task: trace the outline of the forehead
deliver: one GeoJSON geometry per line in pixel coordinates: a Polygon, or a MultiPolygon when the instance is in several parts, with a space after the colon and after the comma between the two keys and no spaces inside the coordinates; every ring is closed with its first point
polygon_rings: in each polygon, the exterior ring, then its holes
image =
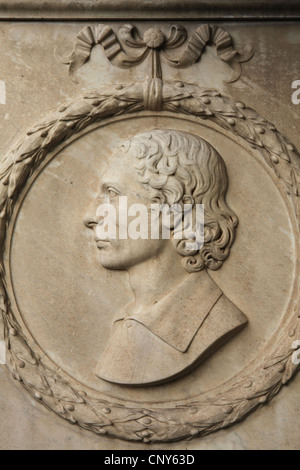
{"type": "Polygon", "coordinates": [[[139,193],[145,189],[141,183],[139,178],[138,171],[135,167],[136,163],[137,163],[136,159],[132,154],[132,152],[127,152],[117,151],[111,158],[105,171],[101,178],[100,183],[100,188],[105,186],[109,186],[113,185],[118,189],[124,194],[130,190],[132,190],[139,193]]]}
{"type": "Polygon", "coordinates": [[[137,171],[134,167],[134,160],[131,154],[126,152],[118,151],[114,154],[113,154],[109,161],[103,177],[113,177],[116,179],[123,179],[124,175],[127,177],[134,178],[134,180],[137,176],[137,171]]]}

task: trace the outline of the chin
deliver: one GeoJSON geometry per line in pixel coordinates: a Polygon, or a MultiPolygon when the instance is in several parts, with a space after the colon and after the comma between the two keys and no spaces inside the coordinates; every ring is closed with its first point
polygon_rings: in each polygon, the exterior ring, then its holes
{"type": "Polygon", "coordinates": [[[124,264],[120,263],[120,259],[118,258],[117,260],[115,257],[108,254],[100,254],[99,257],[99,261],[102,267],[107,269],[116,270],[122,270],[126,269],[126,265],[125,267],[124,264]]]}

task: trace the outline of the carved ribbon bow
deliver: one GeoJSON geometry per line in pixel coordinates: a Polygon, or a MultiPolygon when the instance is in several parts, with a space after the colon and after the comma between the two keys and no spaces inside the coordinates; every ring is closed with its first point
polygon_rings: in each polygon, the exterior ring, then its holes
{"type": "Polygon", "coordinates": [[[167,36],[158,27],[152,27],[145,32],[142,39],[136,27],[130,24],[126,24],[120,28],[117,36],[110,26],[102,25],[86,27],[79,33],[72,55],[63,61],[69,65],[69,73],[72,77],[78,68],[89,60],[92,48],[99,43],[103,48],[107,58],[114,65],[121,68],[129,68],[137,66],[150,56],[151,60],[150,76],[146,85],[147,89],[145,93],[148,109],[160,109],[162,82],[161,57],[170,67],[186,68],[197,62],[200,58],[207,44],[214,44],[219,58],[230,66],[233,72],[230,82],[236,81],[241,76],[241,63],[250,59],[253,54],[252,50],[243,56],[234,49],[231,36],[220,27],[211,25],[200,25],[188,39],[187,31],[183,26],[176,24],[172,25],[167,36]],[[185,42],[186,45],[177,58],[170,56],[170,51],[183,46],[185,42]]]}

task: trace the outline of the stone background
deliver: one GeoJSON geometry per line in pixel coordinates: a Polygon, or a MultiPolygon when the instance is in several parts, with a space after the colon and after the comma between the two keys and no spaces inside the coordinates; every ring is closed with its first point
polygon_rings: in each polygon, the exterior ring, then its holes
{"type": "MultiPolygon", "coordinates": [[[[92,22],[24,22],[0,21],[0,28],[0,80],[6,83],[6,104],[0,104],[0,154],[2,158],[10,147],[17,143],[27,130],[60,104],[81,94],[88,88],[110,82],[128,80],[141,79],[144,70],[139,70],[140,78],[135,72],[125,71],[121,80],[119,71],[108,64],[100,50],[95,50],[91,63],[78,74],[79,84],[75,84],[68,78],[67,69],[59,60],[59,56],[71,53],[76,35],[83,27],[92,22]]],[[[170,444],[146,445],[124,442],[96,436],[62,420],[33,400],[18,382],[14,381],[4,365],[0,365],[0,449],[165,449],[299,449],[300,429],[299,375],[275,397],[271,403],[252,414],[246,420],[227,429],[200,439],[170,444]]],[[[294,105],[291,100],[292,90],[291,85],[294,80],[300,80],[299,50],[300,46],[300,23],[294,22],[226,22],[223,26],[230,32],[240,48],[252,44],[255,49],[255,55],[251,61],[243,65],[243,77],[234,84],[222,83],[223,78],[230,78],[226,65],[218,62],[213,51],[208,50],[200,64],[195,65],[187,71],[180,72],[179,79],[198,82],[204,86],[215,87],[225,94],[244,102],[269,120],[299,148],[300,105],[294,105]]],[[[143,31],[154,22],[134,22],[143,31]]],[[[200,23],[181,23],[192,29],[200,23]]],[[[5,13],[4,2],[0,2],[1,11],[5,13]]],[[[165,71],[164,78],[168,79],[171,72],[165,71]]],[[[124,24],[116,21],[109,25],[124,24]]]]}

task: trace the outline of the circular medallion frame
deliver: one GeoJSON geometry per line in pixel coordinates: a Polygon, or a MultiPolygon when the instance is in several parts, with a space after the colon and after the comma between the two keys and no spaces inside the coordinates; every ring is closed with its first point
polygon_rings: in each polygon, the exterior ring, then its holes
{"type": "MultiPolygon", "coordinates": [[[[144,111],[143,84],[137,83],[129,86],[118,85],[99,91],[91,92],[82,98],[59,108],[47,119],[28,132],[26,137],[3,160],[0,171],[1,225],[0,240],[4,254],[1,260],[0,295],[7,352],[7,364],[15,379],[20,381],[33,397],[60,416],[72,423],[94,432],[133,441],[154,442],[172,441],[194,436],[204,435],[235,423],[272,398],[294,374],[299,366],[292,361],[294,339],[300,338],[299,281],[297,274],[288,313],[272,339],[265,347],[263,356],[258,357],[245,370],[216,389],[189,400],[158,403],[137,403],[109,398],[92,390],[73,379],[54,364],[29,337],[26,327],[15,317],[7,288],[9,280],[4,268],[6,232],[14,213],[15,204],[28,180],[45,160],[48,155],[64,143],[68,143],[82,131],[93,124],[118,116],[124,116],[144,111]]],[[[205,89],[193,84],[164,82],[162,111],[173,113],[176,117],[185,115],[194,116],[200,121],[208,119],[222,129],[240,138],[252,148],[258,151],[277,177],[290,212],[295,231],[299,234],[300,222],[299,184],[300,180],[300,156],[295,148],[272,124],[242,103],[221,95],[218,91],[205,89]]]]}

